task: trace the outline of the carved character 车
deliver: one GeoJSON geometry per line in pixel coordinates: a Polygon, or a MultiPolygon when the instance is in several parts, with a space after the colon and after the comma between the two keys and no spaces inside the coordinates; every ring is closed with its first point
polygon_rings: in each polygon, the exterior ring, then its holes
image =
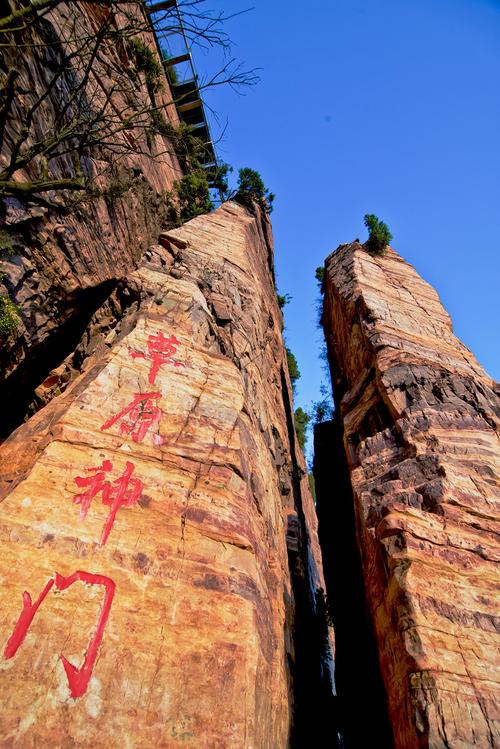
{"type": "Polygon", "coordinates": [[[137,352],[129,348],[129,354],[134,358],[139,358],[150,359],[152,363],[148,378],[150,384],[154,384],[159,370],[162,364],[170,363],[177,367],[183,367],[185,364],[172,358],[172,355],[175,353],[180,342],[174,335],[167,337],[160,331],[158,334],[151,334],[148,338],[148,353],[137,352]]]}

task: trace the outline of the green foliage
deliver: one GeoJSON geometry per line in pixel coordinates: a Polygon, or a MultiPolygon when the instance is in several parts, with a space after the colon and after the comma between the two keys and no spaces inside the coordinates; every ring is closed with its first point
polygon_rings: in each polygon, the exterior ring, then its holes
{"type": "Polygon", "coordinates": [[[313,403],[313,417],[314,423],[320,423],[324,421],[331,420],[333,416],[333,407],[331,403],[326,397],[320,400],[313,403]]]}
{"type": "MultiPolygon", "coordinates": [[[[166,120],[159,110],[151,110],[151,122],[153,131],[165,137],[170,141],[173,150],[179,161],[181,168],[186,172],[191,172],[198,169],[201,169],[206,155],[206,148],[203,141],[200,137],[192,135],[192,129],[189,125],[182,123],[176,126],[166,120]]],[[[221,168],[224,174],[228,172],[229,167],[224,171],[222,167],[221,168]]]]}
{"type": "Polygon", "coordinates": [[[317,324],[320,329],[322,329],[322,319],[324,303],[323,295],[325,290],[324,286],[325,276],[325,270],[324,266],[318,266],[315,271],[315,277],[317,282],[319,294],[316,298],[315,302],[317,317],[317,324]]]}
{"type": "Polygon", "coordinates": [[[152,49],[141,39],[137,37],[130,37],[127,42],[130,54],[134,59],[136,68],[138,72],[144,74],[146,85],[150,94],[161,90],[163,86],[162,80],[163,70],[161,65],[152,49]]]}
{"type": "Polygon", "coordinates": [[[206,154],[206,148],[203,140],[199,137],[192,134],[191,127],[185,123],[181,123],[177,128],[169,124],[166,134],[172,143],[175,152],[180,162],[183,169],[196,169],[201,167],[206,154]]]}
{"type": "Polygon", "coordinates": [[[369,237],[367,243],[367,248],[370,253],[374,255],[379,255],[383,254],[385,247],[389,244],[393,237],[387,225],[376,216],[373,214],[366,214],[364,217],[364,222],[369,231],[369,237]]]}
{"type": "Polygon", "coordinates": [[[18,308],[12,301],[9,296],[4,294],[5,295],[0,295],[0,335],[5,336],[16,330],[19,323],[18,308]]]}
{"type": "Polygon", "coordinates": [[[324,284],[325,270],[324,266],[318,266],[315,271],[315,277],[318,284],[318,287],[321,294],[324,294],[324,284]]]}
{"type": "Polygon", "coordinates": [[[265,186],[260,174],[256,171],[250,168],[243,168],[239,170],[238,187],[235,199],[239,202],[250,207],[253,202],[257,202],[264,211],[268,213],[272,212],[275,196],[265,186]]]}
{"type": "Polygon", "coordinates": [[[213,179],[213,184],[216,189],[220,191],[224,200],[228,199],[229,188],[228,181],[228,174],[233,172],[233,167],[226,163],[220,162],[211,170],[211,175],[213,179]]]}
{"type": "Polygon", "coordinates": [[[4,256],[2,257],[13,255],[15,251],[15,241],[13,235],[9,231],[4,229],[0,229],[0,257],[4,256]]]}
{"type": "Polygon", "coordinates": [[[132,186],[133,181],[129,175],[123,171],[120,173],[116,172],[112,174],[106,187],[101,189],[100,193],[109,203],[120,198],[128,192],[132,186]]]}
{"type": "MultiPolygon", "coordinates": [[[[178,75],[176,70],[174,66],[164,66],[165,71],[168,79],[171,84],[175,86],[178,82],[178,75]]],[[[166,61],[172,57],[168,50],[161,48],[161,54],[162,60],[166,61]]]]}
{"type": "Polygon", "coordinates": [[[277,293],[277,299],[280,309],[283,309],[285,305],[289,304],[292,298],[290,294],[286,293],[285,294],[281,294],[277,293]]]}
{"type": "Polygon", "coordinates": [[[175,182],[174,184],[177,194],[179,206],[179,215],[182,223],[189,220],[193,217],[207,213],[212,210],[213,205],[210,199],[209,187],[206,175],[202,170],[197,171],[183,176],[181,180],[175,182]]]}
{"type": "Polygon", "coordinates": [[[296,358],[292,351],[287,347],[286,348],[287,362],[290,379],[292,383],[292,387],[295,388],[295,383],[301,377],[296,358]]]}
{"type": "Polygon", "coordinates": [[[298,441],[301,448],[304,449],[306,440],[306,433],[308,425],[311,419],[310,415],[299,406],[294,413],[294,421],[295,429],[298,441]]]}
{"type": "MultiPolygon", "coordinates": [[[[189,220],[194,217],[211,211],[214,207],[210,197],[210,191],[207,173],[203,167],[206,148],[201,138],[192,135],[191,127],[183,123],[177,127],[166,121],[159,111],[155,110],[152,113],[152,125],[153,131],[160,134],[168,139],[183,171],[187,173],[182,178],[174,183],[175,196],[178,204],[177,215],[173,223],[179,224],[189,220]]],[[[224,183],[225,176],[230,168],[226,165],[220,165],[217,177],[226,188],[228,182],[224,183]]]]}
{"type": "Polygon", "coordinates": [[[321,399],[313,403],[313,420],[314,424],[330,420],[333,418],[334,407],[330,390],[323,382],[320,387],[321,399]]]}

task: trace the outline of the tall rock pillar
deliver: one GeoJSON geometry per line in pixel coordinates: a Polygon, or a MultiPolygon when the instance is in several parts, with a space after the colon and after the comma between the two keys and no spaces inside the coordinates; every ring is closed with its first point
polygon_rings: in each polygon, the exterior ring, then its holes
{"type": "MultiPolygon", "coordinates": [[[[344,451],[351,486],[346,489],[332,475],[328,501],[334,503],[353,502],[357,543],[371,622],[377,642],[379,661],[396,749],[490,747],[500,746],[497,699],[499,692],[498,620],[499,412],[500,403],[495,384],[464,345],[453,335],[451,322],[435,291],[392,248],[375,258],[356,242],[340,247],[326,260],[324,322],[341,438],[329,448],[344,451]]],[[[336,569],[332,574],[349,575],[345,569],[336,569]]]]}
{"type": "Polygon", "coordinates": [[[316,615],[317,592],[323,586],[314,510],[303,460],[293,430],[290,387],[273,275],[272,239],[268,217],[231,203],[162,236],[127,282],[141,298],[140,309],[123,322],[120,333],[112,331],[69,388],[12,434],[1,447],[0,562],[0,638],[0,746],[110,748],[285,749],[305,727],[297,701],[305,693],[315,705],[321,697],[324,635],[316,615]]]}

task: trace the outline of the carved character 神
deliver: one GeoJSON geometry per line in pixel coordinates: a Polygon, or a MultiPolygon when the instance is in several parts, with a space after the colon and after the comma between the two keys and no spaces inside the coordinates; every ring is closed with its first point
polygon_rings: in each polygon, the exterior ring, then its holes
{"type": "Polygon", "coordinates": [[[112,482],[106,479],[106,473],[113,470],[112,462],[104,459],[102,465],[96,468],[87,468],[87,472],[94,472],[94,475],[85,477],[77,476],[74,480],[78,487],[87,489],[84,493],[75,495],[73,502],[81,505],[80,515],[81,519],[85,519],[93,499],[100,494],[102,503],[111,507],[101,536],[100,545],[104,546],[112,529],[118,510],[122,507],[129,507],[136,503],[141,496],[144,485],[140,479],[131,477],[135,467],[131,462],[127,461],[123,474],[112,482]]]}

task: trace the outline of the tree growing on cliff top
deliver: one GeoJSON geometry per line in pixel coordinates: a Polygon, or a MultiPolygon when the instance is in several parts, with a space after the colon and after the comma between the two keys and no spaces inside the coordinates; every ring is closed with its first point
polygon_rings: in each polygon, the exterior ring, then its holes
{"type": "MultiPolygon", "coordinates": [[[[127,164],[127,157],[139,154],[154,160],[168,153],[178,155],[169,138],[169,126],[164,113],[170,96],[162,95],[167,81],[155,50],[150,21],[143,0],[33,0],[28,4],[13,0],[4,0],[0,14],[0,152],[2,156],[0,171],[0,197],[10,197],[42,203],[57,204],[56,196],[67,192],[97,190],[110,165],[127,164]],[[38,88],[32,86],[33,77],[37,80],[38,88]]],[[[160,33],[171,34],[182,31],[190,42],[207,47],[220,46],[227,52],[229,40],[222,26],[227,17],[204,10],[205,0],[186,0],[155,15],[155,25],[160,33]]],[[[243,71],[233,58],[228,57],[218,72],[198,85],[199,89],[227,83],[232,86],[248,85],[258,80],[254,71],[243,71]]]]}
{"type": "Polygon", "coordinates": [[[387,225],[374,214],[366,214],[364,217],[364,222],[369,231],[369,237],[366,244],[369,252],[374,255],[381,255],[393,237],[387,225]]]}
{"type": "Polygon", "coordinates": [[[254,201],[267,213],[272,212],[275,195],[266,188],[259,172],[250,168],[239,169],[238,185],[235,200],[245,205],[251,205],[254,201]]]}

